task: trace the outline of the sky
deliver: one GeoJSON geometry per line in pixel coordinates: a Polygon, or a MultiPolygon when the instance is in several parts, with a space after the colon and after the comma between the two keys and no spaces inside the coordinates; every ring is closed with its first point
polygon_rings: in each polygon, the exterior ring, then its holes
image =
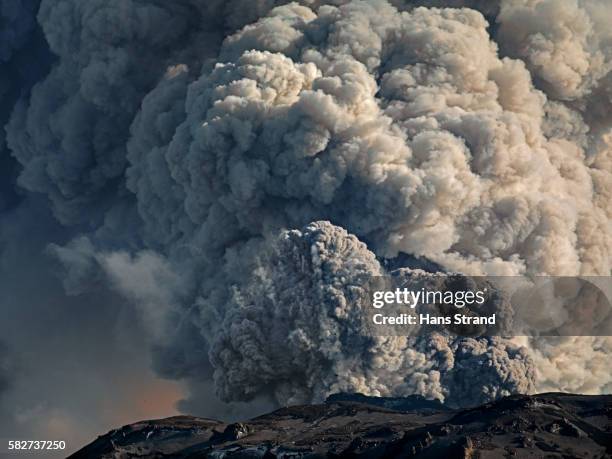
{"type": "Polygon", "coordinates": [[[13,224],[0,223],[3,240],[10,240],[11,244],[3,247],[0,281],[2,316],[0,332],[4,346],[3,370],[8,373],[8,386],[3,388],[0,400],[2,439],[58,439],[66,441],[68,450],[74,451],[101,433],[136,420],[166,417],[178,413],[176,404],[184,395],[184,388],[178,383],[161,379],[152,372],[146,344],[143,340],[139,318],[125,307],[124,300],[102,288],[83,295],[67,296],[54,263],[45,254],[53,224],[44,224],[48,216],[44,207],[34,204],[21,207],[17,218],[29,221],[23,226],[29,230],[16,232],[13,224]]]}

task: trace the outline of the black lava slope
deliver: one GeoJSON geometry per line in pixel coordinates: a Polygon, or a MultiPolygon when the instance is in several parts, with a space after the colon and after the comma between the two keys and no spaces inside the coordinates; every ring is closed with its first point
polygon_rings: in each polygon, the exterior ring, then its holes
{"type": "Polygon", "coordinates": [[[332,396],[323,404],[284,408],[244,423],[225,423],[213,420],[183,416],[154,421],[140,422],[114,430],[96,440],[75,454],[71,458],[249,458],[425,458],[543,458],[612,458],[612,396],[590,396],[549,393],[532,396],[511,396],[476,408],[452,410],[437,402],[428,401],[420,397],[396,398],[378,398],[347,394],[332,396]]]}

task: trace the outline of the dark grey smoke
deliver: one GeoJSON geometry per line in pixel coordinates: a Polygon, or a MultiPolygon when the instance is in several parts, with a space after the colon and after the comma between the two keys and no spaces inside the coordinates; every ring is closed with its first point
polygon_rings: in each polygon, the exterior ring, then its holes
{"type": "MultiPolygon", "coordinates": [[[[472,406],[512,393],[533,391],[534,367],[526,352],[504,339],[453,338],[442,334],[401,337],[373,337],[364,324],[367,280],[386,273],[365,245],[342,229],[325,222],[316,222],[299,231],[295,230],[282,233],[262,253],[252,276],[234,291],[231,299],[226,305],[225,317],[211,349],[211,358],[215,371],[215,381],[221,396],[226,399],[249,399],[258,394],[267,393],[282,405],[319,401],[336,392],[362,393],[383,396],[398,396],[416,393],[445,401],[452,406],[472,406]]],[[[392,275],[412,285],[429,277],[423,271],[400,270],[392,275]]]]}
{"type": "Polygon", "coordinates": [[[18,193],[15,188],[18,171],[17,163],[12,157],[6,146],[6,135],[4,127],[7,122],[16,102],[27,96],[32,85],[47,72],[52,59],[45,40],[36,22],[36,15],[40,0],[4,0],[0,5],[0,127],[0,194],[0,211],[4,211],[15,205],[19,199],[18,193]]]}

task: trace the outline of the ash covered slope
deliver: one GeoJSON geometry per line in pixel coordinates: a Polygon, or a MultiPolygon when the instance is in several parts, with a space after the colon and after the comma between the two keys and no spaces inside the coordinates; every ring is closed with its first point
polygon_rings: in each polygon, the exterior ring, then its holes
{"type": "Polygon", "coordinates": [[[332,397],[324,404],[284,408],[244,423],[227,424],[218,421],[182,416],[163,420],[139,422],[108,433],[76,453],[71,458],[192,457],[257,458],[294,457],[364,457],[371,458],[394,457],[543,457],[609,457],[612,453],[612,396],[590,396],[549,393],[532,396],[512,396],[471,409],[452,410],[437,402],[431,402],[419,396],[401,398],[381,398],[344,394],[332,397]]]}

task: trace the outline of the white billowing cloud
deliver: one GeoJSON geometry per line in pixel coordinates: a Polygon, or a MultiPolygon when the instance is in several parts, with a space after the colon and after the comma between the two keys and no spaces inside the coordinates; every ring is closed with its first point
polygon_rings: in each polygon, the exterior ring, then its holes
{"type": "MultiPolygon", "coordinates": [[[[545,117],[545,95],[533,88],[529,73],[521,62],[498,58],[496,45],[488,39],[485,20],[474,10],[416,10],[400,13],[385,2],[354,2],[339,8],[324,6],[317,12],[295,4],[274,9],[269,16],[226,39],[214,69],[189,85],[187,76],[166,79],[147,98],[133,130],[128,185],[137,195],[141,213],[163,240],[174,240],[193,231],[221,245],[241,231],[257,234],[278,226],[296,227],[316,218],[328,218],[372,242],[377,253],[392,256],[400,251],[425,256],[458,270],[495,273],[602,274],[610,272],[608,204],[597,200],[599,189],[608,187],[609,175],[589,162],[580,146],[563,137],[546,137],[543,131],[551,132],[550,117],[545,117]],[[176,96],[186,94],[185,111],[176,105],[176,96]],[[232,229],[214,223],[219,219],[236,222],[232,229]],[[162,131],[142,120],[156,121],[163,118],[162,131]],[[223,234],[211,235],[215,228],[223,228],[223,234]],[[160,202],[168,208],[160,212],[160,202]]],[[[569,128],[561,127],[556,134],[563,135],[569,128]]]]}
{"type": "Polygon", "coordinates": [[[535,338],[524,344],[533,349],[530,354],[535,366],[537,385],[539,391],[563,391],[577,393],[594,394],[609,393],[612,389],[612,380],[609,374],[610,353],[612,352],[612,340],[606,336],[597,337],[570,337],[548,338],[535,338]]]}
{"type": "Polygon", "coordinates": [[[135,258],[124,252],[115,252],[104,255],[100,262],[105,273],[110,277],[111,285],[125,297],[131,300],[139,307],[143,322],[157,342],[163,343],[164,337],[168,335],[168,317],[174,308],[178,293],[181,289],[181,281],[178,277],[167,265],[165,260],[152,252],[141,252],[135,258]]]}
{"type": "Polygon", "coordinates": [[[587,95],[612,68],[612,54],[609,47],[612,34],[606,24],[611,17],[609,6],[605,2],[596,0],[571,0],[561,2],[557,0],[521,0],[503,2],[497,20],[500,24],[499,40],[504,50],[514,57],[519,57],[525,61],[535,77],[540,81],[552,98],[563,100],[577,100],[587,95]]]}
{"type": "Polygon", "coordinates": [[[500,12],[496,19],[498,29],[496,38],[503,53],[524,60],[537,87],[545,91],[549,100],[547,113],[549,120],[546,124],[553,129],[545,132],[553,137],[561,133],[564,125],[572,130],[564,132],[571,141],[586,145],[586,156],[594,156],[606,143],[605,138],[610,134],[612,99],[612,34],[608,25],[612,19],[612,10],[608,1],[602,0],[521,0],[502,2],[500,12]]]}
{"type": "Polygon", "coordinates": [[[151,251],[142,251],[134,256],[124,251],[105,252],[97,251],[88,238],[74,239],[68,246],[51,245],[49,250],[62,264],[66,269],[64,277],[64,287],[69,294],[78,295],[95,289],[100,285],[108,285],[110,289],[128,299],[137,307],[142,323],[149,335],[149,339],[158,344],[163,344],[173,327],[169,321],[185,287],[182,280],[168,265],[166,259],[151,251]]]}

